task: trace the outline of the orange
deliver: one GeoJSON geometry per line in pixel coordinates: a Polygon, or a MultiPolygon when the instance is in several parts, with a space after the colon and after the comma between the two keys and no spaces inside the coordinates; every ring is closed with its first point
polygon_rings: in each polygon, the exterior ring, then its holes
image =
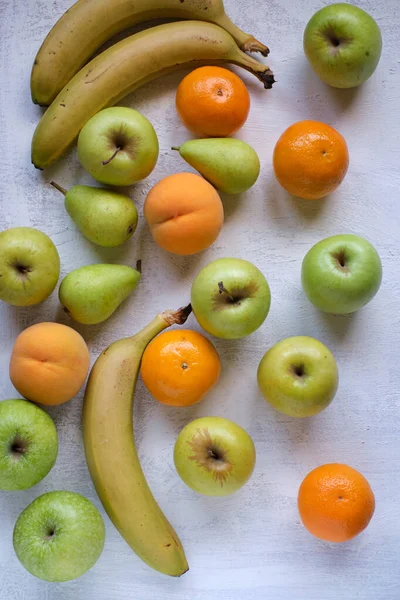
{"type": "Polygon", "coordinates": [[[221,366],[219,356],[212,343],[201,334],[191,330],[172,330],[159,335],[149,344],[144,353],[141,366],[141,374],[144,384],[157,401],[163,404],[182,407],[198,403],[204,396],[217,382],[220,376],[221,366]]]}
{"type": "Polygon", "coordinates": [[[144,207],[144,215],[156,243],[165,250],[178,255],[191,255],[204,250],[213,244],[220,232],[224,221],[224,212],[221,200],[216,190],[204,179],[198,175],[190,173],[180,173],[164,178],[151,189],[146,199],[144,207]]]}
{"type": "Polygon", "coordinates": [[[273,157],[273,163],[276,177],[281,185],[292,195],[311,200],[319,199],[333,192],[342,182],[347,172],[349,163],[349,156],[346,142],[341,134],[331,127],[321,122],[307,120],[295,123],[284,132],[276,144],[273,157]]]}
{"type": "Polygon", "coordinates": [[[29,400],[45,405],[60,405],[74,397],[79,391],[83,385],[87,376],[90,364],[90,355],[86,344],[81,335],[71,328],[62,324],[45,322],[34,325],[24,330],[17,338],[12,353],[10,363],[10,377],[13,384],[20,394],[29,400]]]}
{"type": "Polygon", "coordinates": [[[177,111],[184,125],[194,134],[201,137],[228,137],[240,129],[246,121],[250,110],[250,98],[248,90],[242,80],[234,73],[221,67],[213,66],[204,66],[193,71],[183,79],[178,88],[176,98],[176,105],[177,111]]]}
{"type": "Polygon", "coordinates": [[[323,540],[331,542],[343,542],[351,539],[363,531],[369,523],[373,515],[375,507],[374,495],[368,482],[363,475],[356,470],[344,464],[334,464],[321,465],[307,475],[300,486],[298,497],[298,508],[303,524],[310,533],[323,540]]]}

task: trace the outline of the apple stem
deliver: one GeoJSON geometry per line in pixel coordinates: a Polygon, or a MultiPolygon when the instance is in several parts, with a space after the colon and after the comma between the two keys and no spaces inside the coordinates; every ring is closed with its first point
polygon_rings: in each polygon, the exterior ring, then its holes
{"type": "Polygon", "coordinates": [[[67,192],[67,190],[55,182],[53,181],[51,181],[50,184],[51,185],[65,196],[66,196],[67,192]]]}
{"type": "Polygon", "coordinates": [[[209,449],[208,452],[208,454],[209,458],[210,458],[217,461],[221,459],[220,458],[219,454],[214,451],[213,449],[209,449]]]}
{"type": "Polygon", "coordinates": [[[236,301],[235,300],[233,296],[229,293],[225,287],[224,288],[223,282],[219,282],[218,285],[220,294],[224,293],[227,294],[227,295],[229,299],[232,303],[236,301]]]}
{"type": "Polygon", "coordinates": [[[112,161],[122,149],[123,148],[119,146],[115,151],[111,157],[107,160],[106,161],[102,161],[102,165],[105,166],[111,163],[112,161]]]}
{"type": "Polygon", "coordinates": [[[178,151],[178,152],[180,151],[180,147],[173,146],[172,148],[171,146],[171,150],[178,151]]]}

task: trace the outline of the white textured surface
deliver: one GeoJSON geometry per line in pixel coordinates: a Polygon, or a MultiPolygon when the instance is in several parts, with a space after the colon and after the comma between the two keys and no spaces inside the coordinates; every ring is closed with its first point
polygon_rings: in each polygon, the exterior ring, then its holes
{"type": "MultiPolygon", "coordinates": [[[[252,114],[239,136],[253,144],[262,159],[262,175],[255,189],[239,198],[224,198],[227,222],[218,241],[211,250],[190,259],[169,256],[154,245],[142,217],[132,243],[110,252],[95,247],[81,237],[64,211],[62,199],[46,182],[52,177],[65,186],[89,181],[73,153],[50,173],[40,174],[30,164],[30,139],[41,110],[30,103],[29,74],[36,49],[53,23],[69,5],[71,0],[0,0],[0,126],[2,145],[0,168],[0,229],[23,224],[38,227],[51,236],[60,251],[63,274],[88,263],[110,261],[134,265],[138,257],[143,260],[144,278],[138,289],[113,318],[100,327],[77,327],[89,344],[93,359],[112,341],[142,327],[158,310],[187,303],[192,279],[201,266],[220,256],[240,256],[256,263],[268,277],[273,299],[269,319],[256,334],[241,342],[214,341],[224,363],[220,386],[195,409],[175,410],[158,406],[139,384],[136,410],[138,443],[145,470],[156,497],[181,536],[192,569],[178,581],[156,574],[139,561],[106,518],[107,539],[104,553],[93,570],[77,581],[61,585],[40,583],[21,568],[12,550],[12,528],[21,510],[37,496],[49,490],[67,489],[85,494],[100,507],[84,459],[80,427],[82,396],[51,412],[60,434],[60,453],[54,470],[40,485],[23,493],[0,493],[0,600],[244,600],[355,600],[396,600],[400,599],[399,408],[398,359],[400,299],[399,289],[400,83],[399,37],[400,7],[398,0],[362,0],[358,4],[374,15],[383,31],[384,53],[377,72],[367,84],[355,91],[335,91],[324,86],[307,66],[302,49],[302,31],[308,19],[321,5],[321,0],[226,0],[227,13],[242,27],[271,46],[270,63],[279,81],[270,93],[245,73],[252,96],[252,114]],[[317,418],[301,422],[280,416],[266,405],[256,387],[256,367],[266,349],[281,338],[299,333],[314,336],[326,343],[336,355],[340,370],[340,388],[335,402],[317,418]],[[190,418],[213,414],[231,418],[246,428],[255,440],[259,459],[253,478],[243,490],[231,498],[219,500],[198,497],[183,485],[173,468],[172,451],[177,434],[190,418]],[[381,292],[371,304],[353,317],[328,317],[318,313],[304,298],[299,281],[301,260],[310,246],[323,237],[347,231],[365,236],[377,246],[385,268],[381,292]],[[275,181],[271,169],[272,148],[280,134],[291,122],[305,118],[320,119],[336,127],[348,140],[351,158],[350,171],[340,190],[324,202],[313,204],[291,200],[275,181]],[[334,461],[346,462],[365,473],[376,494],[377,512],[366,532],[346,545],[329,545],[312,538],[300,525],[296,507],[297,488],[307,472],[319,464],[334,461]]],[[[160,160],[151,178],[131,191],[140,212],[149,187],[165,175],[186,168],[170,147],[188,138],[174,108],[174,91],[184,72],[152,82],[124,102],[142,112],[154,122],[161,144],[160,160]]],[[[0,399],[16,396],[7,376],[10,351],[16,335],[27,326],[45,320],[69,321],[59,310],[56,293],[44,305],[26,310],[0,305],[0,399]]],[[[192,317],[188,327],[197,327],[192,317]]]]}

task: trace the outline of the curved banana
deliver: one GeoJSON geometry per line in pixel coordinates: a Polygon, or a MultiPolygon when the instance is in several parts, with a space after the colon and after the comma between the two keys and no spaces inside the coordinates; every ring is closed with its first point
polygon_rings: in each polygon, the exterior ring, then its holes
{"type": "Polygon", "coordinates": [[[252,36],[241,31],[226,15],[222,0],[78,0],[60,19],[50,32],[39,50],[34,63],[31,78],[31,92],[33,102],[45,106],[50,105],[60,91],[84,65],[101,45],[118,33],[136,24],[153,19],[173,18],[178,19],[189,19],[212,22],[222,27],[232,35],[243,51],[260,52],[266,57],[269,50],[252,36]]]}
{"type": "Polygon", "coordinates": [[[266,88],[270,88],[275,80],[269,68],[241,51],[230,34],[217,25],[196,21],[187,21],[162,25],[134,35],[118,43],[94,59],[75,76],[60,93],[44,114],[34,134],[32,144],[32,162],[38,168],[43,169],[55,163],[67,150],[77,137],[81,129],[90,118],[102,109],[114,105],[130,92],[153,79],[178,68],[189,64],[194,67],[203,64],[217,64],[223,62],[229,62],[240,66],[252,73],[263,82],[266,88]]]}
{"type": "Polygon", "coordinates": [[[135,445],[133,429],[133,398],[142,356],[147,345],[157,335],[172,324],[183,324],[191,311],[191,306],[178,311],[159,314],[151,323],[135,336],[115,342],[100,355],[92,369],[85,394],[83,413],[83,435],[86,457],[90,473],[100,499],[111,520],[129,545],[145,563],[158,571],[171,576],[180,576],[189,569],[182,546],[173,528],[164,515],[153,496],[142,471],[135,445]]]}

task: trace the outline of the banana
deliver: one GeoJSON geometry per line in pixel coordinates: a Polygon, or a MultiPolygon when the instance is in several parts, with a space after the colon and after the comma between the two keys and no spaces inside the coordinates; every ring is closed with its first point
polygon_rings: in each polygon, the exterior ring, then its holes
{"type": "Polygon", "coordinates": [[[38,53],[34,62],[31,78],[31,92],[33,102],[47,107],[71,79],[87,62],[99,47],[116,34],[136,24],[153,19],[171,18],[176,19],[189,19],[212,22],[222,27],[231,34],[243,51],[261,52],[264,56],[268,56],[269,49],[252,36],[241,31],[226,15],[222,0],[78,0],[60,19],[47,36],[38,53]]]}
{"type": "Polygon", "coordinates": [[[92,369],[85,394],[83,413],[83,436],[86,457],[90,473],[100,499],[110,518],[125,540],[143,561],[159,572],[172,576],[180,576],[189,569],[180,540],[161,510],[153,496],[142,471],[135,445],[133,430],[133,398],[142,355],[149,342],[162,331],[173,324],[183,324],[192,310],[190,306],[175,312],[168,311],[158,315],[154,320],[135,336],[115,342],[100,355],[92,369]]]}
{"type": "Polygon", "coordinates": [[[60,93],[44,114],[35,131],[32,143],[32,162],[38,168],[43,169],[55,163],[70,147],[87,121],[100,110],[115,104],[130,92],[157,77],[186,65],[215,64],[226,62],[238,65],[249,71],[262,81],[267,89],[273,86],[274,78],[269,68],[241,51],[230,34],[217,25],[196,21],[186,21],[161,25],[134,35],[118,43],[94,59],[75,76],[60,93]]]}

